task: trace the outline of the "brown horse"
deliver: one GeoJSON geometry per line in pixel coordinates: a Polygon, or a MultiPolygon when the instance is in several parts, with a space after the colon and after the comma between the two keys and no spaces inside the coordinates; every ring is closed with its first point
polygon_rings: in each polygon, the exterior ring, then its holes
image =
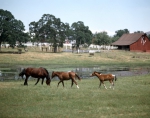
{"type": "MultiPolygon", "coordinates": [[[[99,88],[101,86],[101,82],[104,86],[106,90],[107,88],[104,83],[104,81],[109,81],[113,87],[114,90],[114,82],[113,82],[115,78],[115,82],[117,80],[116,76],[112,74],[102,74],[99,72],[95,72],[97,71],[93,72],[91,76],[97,76],[99,78],[100,82],[99,88]]],[[[111,86],[110,87],[111,89],[111,86]]]]}
{"type": "Polygon", "coordinates": [[[71,80],[70,79],[72,80],[71,88],[73,85],[73,83],[75,83],[78,89],[79,87],[76,81],[75,82],[75,77],[76,77],[80,80],[81,80],[79,76],[74,72],[54,72],[53,70],[52,74],[52,78],[56,76],[58,77],[60,81],[58,83],[57,88],[61,82],[62,82],[63,88],[64,86],[64,82],[62,81],[67,80],[71,80]]]}
{"type": "Polygon", "coordinates": [[[44,78],[46,78],[46,84],[49,85],[50,85],[51,80],[48,72],[45,68],[39,67],[41,68],[34,68],[28,67],[30,68],[23,69],[21,73],[18,75],[21,76],[23,79],[24,74],[26,77],[24,84],[24,85],[28,85],[28,83],[27,82],[29,77],[31,76],[35,78],[38,78],[36,84],[35,82],[35,86],[39,81],[41,77],[42,79],[42,83],[41,84],[43,85],[44,78]]]}

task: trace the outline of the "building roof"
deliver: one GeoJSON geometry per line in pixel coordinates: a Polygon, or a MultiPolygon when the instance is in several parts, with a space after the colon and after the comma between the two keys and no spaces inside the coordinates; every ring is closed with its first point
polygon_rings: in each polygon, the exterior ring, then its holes
{"type": "Polygon", "coordinates": [[[124,34],[115,42],[111,44],[114,45],[120,45],[121,46],[130,45],[137,41],[143,34],[144,36],[144,33],[134,33],[130,34],[124,34]]]}

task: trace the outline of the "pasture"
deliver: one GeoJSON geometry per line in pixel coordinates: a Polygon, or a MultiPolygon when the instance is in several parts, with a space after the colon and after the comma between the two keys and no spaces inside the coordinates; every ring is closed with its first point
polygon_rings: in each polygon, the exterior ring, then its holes
{"type": "MultiPolygon", "coordinates": [[[[150,55],[149,53],[131,52],[127,51],[115,50],[106,51],[98,53],[95,53],[94,56],[89,55],[89,53],[78,53],[80,54],[72,53],[68,53],[64,52],[58,53],[45,52],[38,49],[40,48],[30,48],[29,47],[28,52],[23,52],[22,54],[4,53],[7,52],[14,52],[10,49],[8,49],[2,48],[3,53],[0,53],[0,64],[14,65],[15,66],[21,65],[25,66],[32,65],[35,67],[38,67],[43,66],[46,68],[47,66],[51,66],[56,67],[57,70],[60,67],[88,67],[96,65],[107,65],[132,66],[146,66],[150,65],[150,55]]],[[[17,49],[13,49],[14,51],[17,49]]]]}
{"type": "MultiPolygon", "coordinates": [[[[48,117],[55,118],[53,117],[66,118],[97,118],[125,118],[129,117],[134,118],[149,118],[150,114],[150,75],[143,75],[145,76],[122,77],[118,78],[118,79],[115,83],[115,89],[110,89],[106,90],[102,85],[99,90],[99,81],[96,77],[92,79],[84,79],[78,82],[80,89],[77,89],[75,85],[71,88],[70,85],[71,81],[65,81],[65,89],[61,85],[57,88],[58,81],[52,81],[50,86],[46,86],[45,81],[43,86],[39,83],[38,85],[34,85],[36,80],[31,80],[28,82],[29,86],[23,86],[23,80],[18,81],[4,82],[0,82],[0,115],[2,118],[9,117],[13,118],[14,117],[24,117],[28,118],[32,117],[39,118],[44,117],[48,117]]],[[[109,82],[105,82],[107,88],[110,84],[109,82]]]]}
{"type": "MultiPolygon", "coordinates": [[[[78,84],[80,88],[78,90],[75,83],[71,89],[71,81],[64,81],[65,86],[64,89],[61,83],[57,89],[58,80],[52,80],[51,85],[47,86],[45,82],[41,86],[41,81],[35,86],[36,79],[28,80],[28,86],[23,86],[24,80],[14,80],[5,78],[3,82],[0,80],[0,117],[4,118],[9,117],[13,118],[20,117],[30,118],[33,117],[37,118],[46,117],[57,118],[55,117],[64,118],[99,118],[97,117],[104,118],[124,118],[128,117],[135,118],[149,118],[150,114],[150,74],[142,75],[126,77],[116,77],[119,78],[115,82],[115,89],[110,89],[106,90],[103,85],[99,88],[99,81],[97,77],[90,78],[86,79],[82,79],[81,81],[77,80],[78,84]]],[[[89,53],[82,53],[78,54],[74,53],[57,53],[43,52],[37,49],[28,48],[28,52],[24,52],[21,54],[16,54],[12,53],[10,49],[2,48],[3,52],[0,53],[0,69],[11,70],[11,68],[19,69],[23,67],[43,67],[47,68],[49,72],[56,71],[68,71],[69,68],[88,67],[121,67],[123,66],[139,68],[149,68],[150,62],[150,54],[146,53],[123,51],[114,50],[97,53],[91,56],[89,53]]],[[[110,84],[108,81],[104,83],[109,88],[110,84]]]]}

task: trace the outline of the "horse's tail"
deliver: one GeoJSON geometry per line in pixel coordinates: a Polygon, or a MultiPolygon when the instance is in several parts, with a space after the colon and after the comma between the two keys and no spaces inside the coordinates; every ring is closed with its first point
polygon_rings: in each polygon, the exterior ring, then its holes
{"type": "Polygon", "coordinates": [[[26,69],[24,68],[22,71],[23,75],[24,74],[26,73],[26,69]]]}
{"type": "Polygon", "coordinates": [[[116,74],[115,76],[114,74],[115,80],[116,82],[117,79],[116,74]]]}
{"type": "Polygon", "coordinates": [[[23,79],[24,74],[25,76],[26,71],[25,67],[19,74],[19,77],[20,75],[23,79]]]}
{"type": "Polygon", "coordinates": [[[82,79],[75,73],[75,76],[80,80],[82,79]]]}

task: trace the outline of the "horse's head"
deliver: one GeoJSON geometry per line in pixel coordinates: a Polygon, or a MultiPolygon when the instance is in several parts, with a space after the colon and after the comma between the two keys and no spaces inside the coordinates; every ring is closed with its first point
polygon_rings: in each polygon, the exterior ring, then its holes
{"type": "Polygon", "coordinates": [[[46,77],[46,84],[50,86],[51,79],[48,71],[46,71],[48,70],[44,68],[47,74],[46,77]]]}
{"type": "Polygon", "coordinates": [[[97,72],[95,71],[90,75],[92,76],[96,76],[97,74],[101,74],[101,72],[97,72]]]}
{"type": "Polygon", "coordinates": [[[101,74],[101,72],[96,72],[95,70],[95,73],[101,74]]]}
{"type": "Polygon", "coordinates": [[[49,77],[46,81],[46,84],[50,86],[51,79],[49,77]]]}
{"type": "Polygon", "coordinates": [[[51,77],[52,78],[56,76],[55,72],[53,70],[51,77]]]}
{"type": "Polygon", "coordinates": [[[90,77],[95,76],[94,73],[94,71],[91,75],[90,73],[90,77]]]}
{"type": "Polygon", "coordinates": [[[20,75],[23,79],[23,77],[25,74],[25,69],[24,69],[19,73],[19,77],[20,75]]]}

